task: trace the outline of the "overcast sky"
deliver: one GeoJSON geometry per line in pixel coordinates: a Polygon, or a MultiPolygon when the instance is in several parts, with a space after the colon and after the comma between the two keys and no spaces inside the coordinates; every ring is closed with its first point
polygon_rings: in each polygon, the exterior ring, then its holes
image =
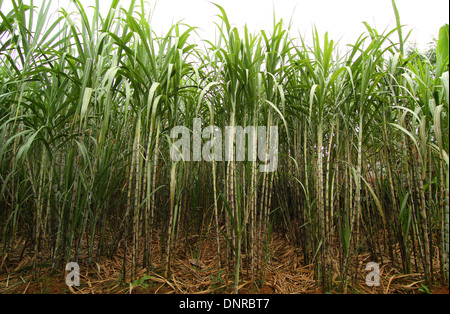
{"type": "MultiPolygon", "coordinates": [[[[182,20],[192,26],[199,27],[199,35],[203,38],[214,39],[215,23],[219,21],[216,15],[221,12],[211,3],[214,2],[224,7],[231,23],[235,24],[238,28],[242,28],[245,23],[252,32],[262,29],[271,31],[273,23],[273,13],[275,9],[276,20],[282,18],[286,25],[292,20],[292,27],[291,34],[296,37],[300,34],[308,41],[311,37],[311,33],[314,25],[318,28],[319,34],[329,33],[331,39],[340,40],[340,45],[354,43],[358,36],[365,31],[364,20],[381,32],[387,28],[392,29],[396,24],[391,0],[211,0],[158,0],[153,14],[152,25],[158,35],[165,33],[173,23],[182,20]]],[[[425,47],[432,38],[437,36],[440,27],[444,24],[449,22],[449,0],[396,0],[401,22],[405,27],[404,33],[412,29],[411,40],[417,42],[420,47],[425,47]]],[[[100,10],[105,16],[109,8],[111,0],[100,0],[100,10]]],[[[69,8],[70,0],[52,0],[56,10],[58,5],[65,8],[69,8]]],[[[11,7],[11,0],[3,0],[2,12],[8,12],[11,7]]],[[[96,1],[86,0],[80,0],[86,8],[96,1]]],[[[131,0],[120,0],[120,5],[127,8],[131,0]]],[[[155,0],[147,0],[149,10],[155,6],[155,0]]],[[[40,0],[34,0],[35,5],[40,5],[40,0]]],[[[68,9],[74,11],[73,7],[68,9]]],[[[140,0],[135,1],[140,4],[140,0]]]]}
{"type": "MultiPolygon", "coordinates": [[[[283,18],[287,25],[292,18],[293,26],[293,35],[299,34],[310,38],[313,25],[317,27],[320,35],[327,31],[334,40],[341,39],[342,44],[353,43],[360,34],[365,31],[364,20],[381,32],[387,27],[392,28],[396,25],[394,13],[391,0],[247,0],[215,0],[214,2],[224,7],[231,22],[240,28],[246,23],[251,30],[255,31],[261,29],[271,30],[273,23],[273,10],[278,18],[283,18]]],[[[449,21],[449,0],[397,0],[396,2],[400,15],[401,23],[405,25],[407,30],[413,29],[412,39],[421,45],[427,43],[436,36],[440,27],[449,21]]],[[[218,20],[215,16],[220,12],[208,0],[191,0],[187,1],[167,0],[161,0],[157,2],[152,25],[168,28],[173,21],[177,21],[184,18],[188,24],[197,26],[207,31],[214,28],[213,22],[218,20]]]]}

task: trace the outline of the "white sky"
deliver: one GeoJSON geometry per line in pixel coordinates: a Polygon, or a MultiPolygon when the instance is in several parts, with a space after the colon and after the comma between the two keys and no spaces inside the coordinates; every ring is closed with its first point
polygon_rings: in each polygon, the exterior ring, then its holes
{"type": "MultiPolygon", "coordinates": [[[[226,11],[230,21],[240,28],[246,23],[250,30],[256,31],[260,29],[272,30],[273,24],[273,10],[275,10],[277,22],[281,17],[287,26],[292,17],[293,24],[291,32],[294,37],[300,34],[308,40],[311,36],[313,25],[317,26],[320,36],[328,31],[330,38],[337,40],[341,39],[341,44],[354,43],[361,33],[366,30],[362,22],[367,22],[381,32],[388,26],[390,30],[396,26],[396,22],[391,0],[250,0],[215,0],[214,2],[222,6],[226,11]]],[[[444,24],[449,22],[449,0],[397,0],[396,4],[400,14],[401,23],[407,27],[405,33],[412,29],[411,39],[421,46],[426,45],[432,38],[437,36],[440,27],[444,24]]],[[[161,0],[157,2],[153,22],[154,27],[159,26],[167,30],[173,22],[184,18],[187,24],[204,29],[207,34],[212,33],[215,26],[213,22],[219,19],[215,16],[221,12],[208,0],[161,0]]]]}
{"type": "MultiPolygon", "coordinates": [[[[201,38],[214,39],[214,34],[216,27],[214,22],[219,22],[217,15],[221,13],[211,2],[217,3],[225,9],[231,23],[241,29],[245,23],[251,32],[255,32],[261,29],[271,32],[273,23],[273,10],[275,10],[277,22],[281,17],[287,26],[292,17],[292,25],[291,35],[297,38],[300,33],[308,42],[315,24],[321,36],[327,31],[331,39],[340,40],[340,46],[354,43],[358,36],[365,31],[363,21],[367,22],[379,32],[394,28],[396,24],[391,0],[210,0],[158,0],[153,15],[152,26],[158,35],[165,33],[173,23],[182,20],[192,26],[200,27],[198,31],[201,38]]],[[[426,47],[433,37],[437,37],[439,29],[442,25],[449,22],[449,0],[396,0],[401,22],[405,27],[403,33],[405,34],[412,29],[410,40],[417,42],[420,48],[426,47]]],[[[100,0],[100,10],[105,17],[110,6],[111,0],[100,0]]],[[[70,5],[70,0],[52,0],[56,10],[59,5],[66,8],[70,5]]],[[[10,0],[3,0],[2,12],[9,12],[12,6],[10,0]]],[[[93,0],[81,0],[85,8],[96,3],[93,0]]],[[[125,8],[129,7],[130,0],[120,0],[120,4],[125,8]]],[[[156,0],[146,0],[149,9],[153,8],[156,0]]],[[[40,5],[41,0],[35,0],[35,5],[40,5]]],[[[135,1],[140,4],[140,0],[135,1]]],[[[73,7],[69,11],[74,11],[73,7]]]]}

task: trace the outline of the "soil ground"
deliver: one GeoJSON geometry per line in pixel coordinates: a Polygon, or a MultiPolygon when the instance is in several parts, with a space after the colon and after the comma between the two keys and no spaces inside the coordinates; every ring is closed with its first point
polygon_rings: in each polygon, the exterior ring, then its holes
{"type": "MultiPolygon", "coordinates": [[[[136,281],[129,280],[129,270],[125,281],[122,280],[123,256],[120,251],[111,259],[103,257],[98,261],[90,264],[80,262],[80,287],[70,287],[66,285],[64,267],[51,271],[49,263],[40,266],[38,275],[32,276],[31,268],[31,255],[20,258],[20,252],[0,258],[0,294],[168,294],[227,294],[233,292],[233,275],[224,267],[219,270],[215,238],[208,237],[198,246],[197,257],[186,253],[186,247],[178,247],[172,259],[170,276],[164,277],[165,257],[159,254],[158,241],[155,242],[151,268],[139,270],[136,281]]],[[[265,269],[265,281],[253,280],[246,275],[248,266],[244,263],[239,289],[240,294],[320,294],[324,292],[316,284],[313,265],[302,265],[301,251],[290,244],[287,239],[279,236],[273,238],[270,244],[271,257],[265,269]]],[[[380,268],[380,285],[371,287],[365,285],[365,278],[369,272],[364,268],[370,260],[370,254],[360,254],[358,258],[358,272],[345,293],[352,294],[417,294],[422,293],[449,294],[448,286],[437,285],[430,287],[423,286],[424,281],[420,273],[402,274],[386,257],[380,268]]],[[[335,292],[340,294],[338,276],[333,278],[335,292]]],[[[338,263],[336,259],[332,264],[338,274],[338,263]]],[[[127,265],[131,265],[131,253],[126,259],[127,265]]],[[[435,276],[437,281],[439,275],[437,270],[435,276]]],[[[80,261],[87,260],[81,256],[80,261]]]]}

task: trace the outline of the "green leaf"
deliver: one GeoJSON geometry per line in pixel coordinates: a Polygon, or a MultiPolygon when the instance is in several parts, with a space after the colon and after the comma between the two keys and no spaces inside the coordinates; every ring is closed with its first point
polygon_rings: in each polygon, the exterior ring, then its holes
{"type": "Polygon", "coordinates": [[[26,142],[23,146],[21,146],[16,156],[16,160],[21,160],[19,159],[23,156],[26,157],[28,152],[36,137],[42,129],[44,127],[42,127],[40,128],[30,136],[28,138],[26,142]]]}
{"type": "Polygon", "coordinates": [[[436,48],[436,77],[440,77],[444,72],[448,71],[449,57],[449,25],[447,24],[440,28],[439,33],[439,37],[436,48]]]}

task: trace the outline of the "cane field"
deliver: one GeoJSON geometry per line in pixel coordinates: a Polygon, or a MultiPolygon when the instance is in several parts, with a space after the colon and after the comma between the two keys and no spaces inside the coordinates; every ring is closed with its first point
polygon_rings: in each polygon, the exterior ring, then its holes
{"type": "Polygon", "coordinates": [[[236,28],[221,5],[210,3],[216,9],[215,40],[196,41],[197,26],[176,23],[163,35],[154,32],[150,16],[152,7],[141,0],[132,0],[128,7],[114,0],[105,16],[99,13],[100,0],[92,1],[89,10],[78,0],[72,0],[76,10],[51,12],[55,1],[11,0],[11,10],[0,0],[0,293],[54,293],[289,294],[293,293],[400,294],[448,293],[449,234],[449,25],[436,29],[435,40],[425,52],[411,45],[394,0],[391,13],[397,24],[382,31],[365,22],[365,31],[354,43],[338,42],[314,28],[306,40],[285,21],[273,19],[273,28],[256,32],[236,28]],[[200,144],[202,155],[192,149],[182,158],[173,158],[174,128],[182,126],[192,147],[200,144]],[[234,158],[223,158],[242,144],[257,144],[263,153],[271,150],[275,168],[267,170],[264,158],[256,158],[256,149],[234,158]],[[232,136],[225,139],[226,128],[246,129],[240,143],[232,136]],[[68,265],[79,267],[79,285],[65,283],[72,269],[68,265]],[[265,127],[267,142],[249,134],[259,127],[265,127]],[[204,133],[197,135],[198,121],[204,133]]]}

